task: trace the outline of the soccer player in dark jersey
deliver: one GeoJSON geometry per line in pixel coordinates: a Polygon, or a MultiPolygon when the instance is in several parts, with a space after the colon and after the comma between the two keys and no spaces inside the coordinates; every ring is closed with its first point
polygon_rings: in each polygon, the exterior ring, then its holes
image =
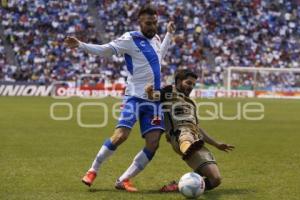
{"type": "MultiPolygon", "coordinates": [[[[189,96],[195,85],[197,79],[197,75],[188,69],[184,69],[182,70],[178,70],[175,75],[175,87],[171,85],[165,87],[161,90],[160,94],[153,92],[153,87],[151,86],[146,87],[146,91],[150,99],[161,101],[163,106],[165,128],[167,141],[171,144],[175,152],[182,156],[182,159],[197,173],[204,177],[206,188],[206,190],[210,190],[221,184],[221,175],[215,159],[211,152],[205,147],[206,142],[220,150],[227,152],[233,150],[234,146],[220,142],[218,142],[207,134],[199,125],[197,114],[197,107],[194,101],[189,96]]],[[[171,182],[170,184],[161,188],[162,192],[178,191],[178,187],[176,182],[171,182]]]]}

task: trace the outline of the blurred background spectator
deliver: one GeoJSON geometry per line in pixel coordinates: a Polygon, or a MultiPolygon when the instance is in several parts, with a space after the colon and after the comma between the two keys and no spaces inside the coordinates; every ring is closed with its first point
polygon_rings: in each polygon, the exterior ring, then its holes
{"type": "MultiPolygon", "coordinates": [[[[201,1],[195,0],[188,1],[180,0],[166,0],[164,1],[150,1],[157,7],[159,16],[159,35],[163,38],[166,32],[166,25],[169,20],[174,20],[177,28],[174,41],[162,64],[162,79],[164,83],[172,82],[172,75],[177,68],[190,68],[202,77],[199,86],[204,87],[222,87],[224,83],[224,73],[227,67],[233,66],[252,67],[299,68],[300,56],[300,25],[300,0],[242,0],[238,1],[232,0],[205,0],[201,1]]],[[[74,81],[79,74],[101,74],[97,82],[124,83],[126,78],[126,69],[123,58],[115,56],[109,59],[88,55],[82,51],[66,49],[63,45],[64,38],[68,35],[75,35],[83,41],[100,44],[111,41],[127,31],[138,30],[136,20],[139,7],[149,1],[125,0],[127,1],[105,0],[100,1],[92,0],[67,0],[61,1],[35,0],[12,0],[3,2],[0,11],[0,81],[17,82],[32,82],[40,84],[49,84],[55,80],[74,81]]],[[[258,74],[255,78],[260,82],[254,84],[253,73],[244,73],[240,74],[233,74],[233,87],[237,89],[269,88],[273,86],[278,87],[299,87],[300,79],[300,74],[284,73],[258,74]]]]}

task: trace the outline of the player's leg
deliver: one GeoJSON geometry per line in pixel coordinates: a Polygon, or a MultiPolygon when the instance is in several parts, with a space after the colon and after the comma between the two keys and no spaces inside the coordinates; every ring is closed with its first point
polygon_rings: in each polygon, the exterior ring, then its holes
{"type": "Polygon", "coordinates": [[[100,167],[102,163],[110,157],[114,153],[118,146],[124,142],[128,137],[130,133],[131,129],[124,127],[120,127],[115,130],[115,131],[111,138],[106,140],[103,145],[102,145],[93,162],[91,167],[83,178],[82,182],[89,186],[91,186],[96,177],[100,167]]]}
{"type": "Polygon", "coordinates": [[[219,169],[216,163],[216,161],[212,153],[204,146],[200,149],[200,150],[194,153],[191,157],[191,158],[186,161],[189,166],[196,172],[203,176],[206,184],[206,190],[210,190],[216,187],[221,184],[221,177],[219,169]]]}
{"type": "MultiPolygon", "coordinates": [[[[171,144],[174,151],[181,156],[190,167],[194,169],[197,169],[200,160],[198,155],[193,156],[203,147],[203,142],[197,134],[193,132],[192,128],[188,127],[181,127],[180,129],[170,135],[170,144],[171,144]]],[[[174,192],[178,191],[178,185],[176,181],[172,181],[168,184],[163,186],[160,190],[160,192],[174,192]]]]}
{"type": "Polygon", "coordinates": [[[116,188],[121,189],[123,188],[119,188],[119,186],[122,182],[126,181],[134,177],[142,171],[152,159],[155,154],[155,153],[158,148],[161,135],[164,129],[163,126],[162,121],[159,121],[159,123],[153,123],[154,118],[156,121],[157,119],[153,113],[154,108],[147,106],[144,107],[140,107],[140,116],[139,114],[140,126],[142,135],[145,140],[145,147],[137,154],[133,160],[132,164],[129,167],[120,177],[117,181],[116,184],[116,188]]]}
{"type": "Polygon", "coordinates": [[[145,140],[145,146],[135,157],[131,165],[126,171],[119,179],[121,181],[135,177],[138,174],[143,170],[152,159],[154,157],[155,153],[158,148],[161,135],[162,131],[160,130],[154,130],[149,132],[144,136],[145,140]]]}
{"type": "Polygon", "coordinates": [[[130,133],[131,129],[130,129],[126,127],[120,127],[116,129],[115,129],[114,133],[111,137],[111,138],[106,140],[100,149],[92,165],[90,170],[97,172],[98,172],[100,166],[102,162],[112,155],[119,145],[123,143],[128,137],[130,133]]]}
{"type": "Polygon", "coordinates": [[[219,169],[217,165],[213,163],[203,166],[199,171],[199,175],[200,174],[205,177],[205,188],[206,190],[210,190],[220,185],[221,183],[221,177],[219,169]]]}
{"type": "Polygon", "coordinates": [[[184,155],[181,157],[185,160],[192,156],[194,153],[195,152],[202,148],[202,147],[204,144],[203,140],[201,140],[199,134],[197,134],[197,132],[192,130],[192,128],[188,127],[181,127],[175,132],[175,136],[177,134],[179,134],[177,138],[178,142],[179,149],[182,155],[184,155]]]}
{"type": "Polygon", "coordinates": [[[155,131],[152,131],[145,135],[146,144],[144,148],[134,157],[133,161],[129,167],[120,177],[116,182],[115,187],[118,189],[124,189],[130,192],[133,192],[138,191],[137,190],[130,181],[130,179],[134,177],[144,170],[144,169],[147,165],[152,159],[159,145],[159,141],[161,133],[160,129],[155,131]]]}
{"type": "Polygon", "coordinates": [[[121,113],[121,115],[117,126],[111,138],[107,139],[101,147],[94,160],[91,167],[83,178],[82,182],[89,186],[92,184],[95,179],[101,165],[101,164],[113,154],[119,145],[123,143],[128,137],[130,133],[131,129],[134,125],[136,121],[136,118],[134,110],[135,106],[134,101],[131,100],[133,99],[125,99],[124,102],[124,107],[121,113]]]}

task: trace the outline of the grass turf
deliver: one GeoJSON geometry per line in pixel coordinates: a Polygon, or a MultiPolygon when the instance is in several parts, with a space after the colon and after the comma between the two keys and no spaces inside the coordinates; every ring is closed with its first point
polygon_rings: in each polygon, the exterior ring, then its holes
{"type": "MultiPolygon", "coordinates": [[[[141,174],[134,179],[134,183],[140,189],[138,193],[132,194],[115,190],[113,186],[116,179],[129,165],[135,155],[143,146],[143,141],[140,136],[138,126],[134,128],[129,138],[118,150],[102,167],[99,175],[92,187],[88,188],[79,181],[89,167],[104,140],[111,135],[116,122],[110,115],[107,127],[99,128],[81,128],[77,122],[77,109],[79,104],[88,101],[77,98],[62,100],[55,100],[50,98],[28,97],[0,97],[0,199],[127,199],[185,199],[179,194],[163,194],[156,192],[160,187],[173,179],[177,179],[186,172],[191,171],[172,150],[163,137],[160,143],[160,147],[154,159],[141,174]],[[73,108],[73,117],[66,121],[55,121],[50,118],[50,105],[56,102],[69,102],[73,108]]],[[[223,102],[224,112],[228,117],[236,113],[236,106],[239,101],[242,105],[250,101],[258,101],[265,106],[264,119],[259,121],[248,121],[244,119],[231,121],[219,119],[210,121],[201,121],[202,125],[210,135],[219,140],[235,145],[236,149],[232,152],[227,154],[210,147],[218,162],[223,178],[223,184],[215,190],[206,193],[200,199],[230,200],[253,199],[257,200],[300,199],[300,150],[299,146],[300,136],[300,100],[294,100],[224,99],[208,100],[215,103],[223,102]]],[[[82,113],[83,123],[95,123],[103,120],[103,115],[100,110],[95,107],[85,107],[82,113]]],[[[67,108],[58,106],[54,114],[62,117],[67,115],[67,108]]],[[[111,98],[94,101],[95,102],[103,102],[110,105],[118,101],[111,98]]]]}

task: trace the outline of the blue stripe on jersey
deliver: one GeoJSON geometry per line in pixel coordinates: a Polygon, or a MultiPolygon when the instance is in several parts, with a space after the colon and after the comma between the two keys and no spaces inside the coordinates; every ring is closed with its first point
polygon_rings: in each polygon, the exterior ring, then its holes
{"type": "Polygon", "coordinates": [[[125,64],[126,62],[127,70],[131,73],[129,74],[133,75],[133,68],[132,57],[129,55],[125,53],[124,55],[125,59],[125,64]]]}
{"type": "Polygon", "coordinates": [[[138,48],[139,48],[146,58],[150,65],[154,75],[154,89],[159,91],[161,82],[160,81],[160,65],[158,56],[153,48],[147,39],[144,37],[138,32],[130,32],[131,37],[132,35],[133,40],[138,48]]]}

